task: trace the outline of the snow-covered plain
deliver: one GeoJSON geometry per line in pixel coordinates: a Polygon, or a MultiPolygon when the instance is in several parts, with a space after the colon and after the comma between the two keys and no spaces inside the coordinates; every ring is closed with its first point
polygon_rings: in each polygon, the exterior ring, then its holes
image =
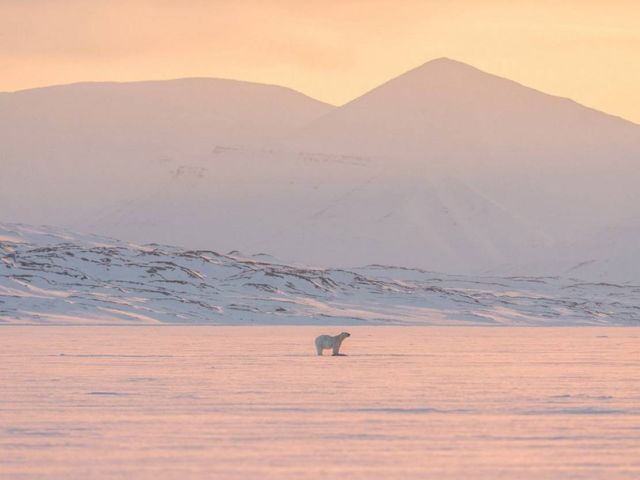
{"type": "Polygon", "coordinates": [[[0,224],[0,324],[201,324],[224,325],[260,324],[451,325],[640,325],[640,285],[633,283],[596,283],[569,277],[537,277],[455,276],[420,270],[377,265],[350,269],[340,269],[281,263],[267,255],[244,256],[237,252],[223,254],[204,250],[191,250],[161,245],[139,245],[92,235],[82,235],[55,228],[0,224]]]}
{"type": "Polygon", "coordinates": [[[60,479],[72,480],[126,478],[144,479],[311,480],[331,478],[358,479],[588,479],[627,480],[640,477],[640,425],[639,328],[631,328],[336,327],[36,327],[8,326],[0,327],[0,478],[13,480],[60,479]],[[317,334],[337,332],[346,328],[353,334],[342,346],[347,357],[315,356],[313,340],[317,334]]]}

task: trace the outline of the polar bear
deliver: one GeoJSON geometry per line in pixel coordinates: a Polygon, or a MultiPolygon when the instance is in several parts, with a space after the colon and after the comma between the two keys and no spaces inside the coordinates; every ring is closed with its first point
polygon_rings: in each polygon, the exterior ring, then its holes
{"type": "Polygon", "coordinates": [[[318,336],[315,340],[315,344],[317,352],[317,355],[322,356],[325,349],[332,349],[333,353],[331,354],[334,356],[344,355],[339,353],[340,347],[344,339],[351,335],[347,332],[343,332],[336,336],[324,335],[318,336]]]}

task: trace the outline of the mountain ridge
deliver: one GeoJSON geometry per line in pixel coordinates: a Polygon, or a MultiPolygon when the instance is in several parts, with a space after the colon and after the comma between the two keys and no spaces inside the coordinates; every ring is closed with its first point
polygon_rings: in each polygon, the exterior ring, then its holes
{"type": "MultiPolygon", "coordinates": [[[[579,148],[583,145],[596,145],[597,136],[608,142],[625,143],[630,141],[640,145],[640,125],[580,104],[570,99],[551,95],[508,79],[488,73],[458,61],[442,58],[433,60],[393,78],[340,107],[327,112],[302,128],[298,138],[291,137],[293,147],[352,154],[423,155],[431,151],[440,156],[450,153],[456,144],[473,149],[492,148],[491,154],[509,144],[509,137],[519,137],[524,144],[543,141],[553,148],[559,148],[559,143],[572,142],[572,148],[579,148]]],[[[518,148],[513,143],[509,148],[518,148]]],[[[527,153],[520,149],[519,154],[527,153]]]]}
{"type": "Polygon", "coordinates": [[[85,80],[66,83],[46,85],[10,91],[1,91],[0,96],[5,95],[26,94],[37,93],[42,91],[70,89],[82,87],[94,87],[98,88],[112,86],[141,86],[157,84],[167,84],[194,83],[198,82],[207,83],[214,83],[243,84],[249,86],[272,88],[278,90],[288,91],[329,107],[335,107],[337,106],[318,99],[288,86],[275,84],[221,77],[197,77],[181,77],[164,79],[142,80],[85,80]]]}
{"type": "Polygon", "coordinates": [[[350,270],[285,263],[263,255],[246,257],[234,252],[222,254],[209,250],[183,249],[166,245],[143,245],[52,228],[0,223],[0,324],[79,325],[199,324],[218,325],[492,325],[639,325],[640,317],[636,307],[639,288],[625,284],[595,284],[570,278],[454,276],[412,269],[374,265],[350,270]]]}
{"type": "Polygon", "coordinates": [[[594,112],[602,114],[619,119],[640,127],[640,124],[628,119],[579,102],[569,97],[552,94],[531,86],[526,83],[520,82],[506,77],[491,73],[473,65],[448,57],[439,57],[427,61],[420,65],[412,68],[403,73],[392,78],[340,106],[345,106],[382,87],[403,77],[414,74],[428,74],[432,67],[444,66],[449,69],[456,68],[456,75],[465,72],[488,77],[510,83],[516,86],[524,88],[533,92],[554,98],[560,100],[564,100],[594,112]]]}
{"type": "Polygon", "coordinates": [[[88,85],[118,85],[180,82],[185,81],[212,81],[235,82],[259,86],[274,87],[291,91],[328,106],[336,108],[343,107],[386,84],[407,74],[432,64],[449,63],[468,68],[480,73],[508,81],[533,91],[559,99],[563,99],[590,110],[619,119],[637,126],[640,124],[622,116],[610,113],[604,110],[584,104],[568,97],[552,94],[538,88],[530,86],[525,82],[521,82],[488,72],[472,65],[449,57],[436,57],[395,76],[370,90],[364,92],[342,104],[334,104],[317,98],[300,90],[284,85],[225,77],[196,76],[143,80],[84,80],[65,83],[46,85],[6,91],[0,91],[0,96],[16,94],[41,90],[88,85]]]}

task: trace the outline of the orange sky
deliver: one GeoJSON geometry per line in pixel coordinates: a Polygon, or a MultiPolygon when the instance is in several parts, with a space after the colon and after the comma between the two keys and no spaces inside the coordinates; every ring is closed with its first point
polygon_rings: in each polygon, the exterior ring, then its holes
{"type": "Polygon", "coordinates": [[[0,91],[85,80],[134,80],[200,76],[232,78],[289,86],[321,100],[340,105],[388,79],[433,58],[447,56],[554,94],[570,97],[581,103],[640,123],[640,1],[636,0],[395,0],[110,0],[0,0],[0,91]]]}

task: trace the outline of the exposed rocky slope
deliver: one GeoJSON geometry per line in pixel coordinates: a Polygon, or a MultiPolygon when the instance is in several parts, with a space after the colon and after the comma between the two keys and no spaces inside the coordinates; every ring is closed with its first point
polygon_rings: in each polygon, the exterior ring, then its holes
{"type": "Polygon", "coordinates": [[[224,254],[203,250],[190,250],[160,245],[137,245],[90,235],[80,235],[49,228],[7,224],[0,226],[0,323],[21,324],[138,324],[155,323],[178,324],[418,324],[454,325],[459,324],[488,325],[640,325],[640,286],[582,282],[574,279],[535,277],[481,277],[444,275],[420,270],[378,266],[347,270],[285,264],[265,255],[246,257],[236,252],[224,254]]]}

